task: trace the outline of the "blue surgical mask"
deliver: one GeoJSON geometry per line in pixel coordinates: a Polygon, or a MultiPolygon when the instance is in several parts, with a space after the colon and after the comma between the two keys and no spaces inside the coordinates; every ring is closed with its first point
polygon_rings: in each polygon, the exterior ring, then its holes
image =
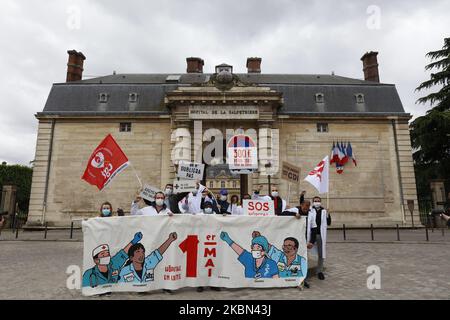
{"type": "Polygon", "coordinates": [[[102,215],[105,216],[109,216],[111,213],[110,209],[102,209],[102,215]]]}

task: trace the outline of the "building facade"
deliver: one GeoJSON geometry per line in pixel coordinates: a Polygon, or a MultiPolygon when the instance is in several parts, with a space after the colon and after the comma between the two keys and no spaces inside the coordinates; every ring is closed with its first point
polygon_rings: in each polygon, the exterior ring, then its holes
{"type": "Polygon", "coordinates": [[[334,223],[352,226],[380,226],[411,225],[411,216],[407,208],[408,200],[415,203],[414,215],[415,223],[419,222],[416,188],[408,123],[411,116],[405,112],[394,85],[379,83],[377,52],[369,52],[362,56],[364,80],[348,78],[335,75],[271,74],[261,73],[261,58],[247,58],[247,74],[234,74],[231,66],[224,64],[215,67],[214,73],[203,73],[204,61],[199,58],[187,58],[187,73],[171,74],[115,74],[97,78],[81,80],[85,55],[72,49],[69,53],[67,81],[53,85],[43,111],[36,114],[39,124],[28,222],[29,226],[48,224],[56,226],[68,226],[73,218],[97,216],[101,202],[110,201],[115,208],[122,207],[127,213],[131,202],[140,186],[132,169],[126,169],[101,192],[81,179],[90,154],[107,134],[111,133],[126,154],[142,181],[163,188],[166,183],[171,183],[175,176],[174,162],[181,160],[204,161],[203,152],[220,137],[225,141],[232,133],[243,132],[253,135],[258,142],[259,170],[249,175],[232,175],[220,164],[208,163],[204,183],[214,191],[219,191],[224,184],[231,194],[242,192],[249,193],[260,184],[264,185],[263,194],[268,192],[268,173],[284,199],[288,198],[291,206],[298,205],[299,192],[306,189],[308,198],[318,194],[308,182],[301,181],[299,185],[290,185],[281,179],[280,164],[285,161],[301,168],[302,178],[326,155],[330,154],[333,142],[350,142],[358,164],[347,163],[342,174],[337,173],[334,166],[330,166],[330,189],[328,206],[333,215],[334,223]]]}

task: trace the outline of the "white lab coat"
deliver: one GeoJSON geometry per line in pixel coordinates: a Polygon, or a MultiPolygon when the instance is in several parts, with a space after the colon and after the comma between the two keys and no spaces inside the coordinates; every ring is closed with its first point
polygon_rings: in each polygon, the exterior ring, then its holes
{"type": "MultiPolygon", "coordinates": [[[[187,207],[186,207],[182,205],[182,211],[180,212],[194,214],[200,213],[202,212],[201,205],[202,193],[203,191],[206,187],[200,184],[199,183],[199,188],[197,194],[194,196],[191,191],[187,196],[187,207]]],[[[184,202],[186,198],[182,200],[182,204],[184,202]]]]}
{"type": "MultiPolygon", "coordinates": [[[[326,209],[322,209],[321,220],[321,224],[320,233],[322,241],[322,256],[325,260],[326,256],[326,249],[327,227],[327,213],[326,209]]],[[[311,208],[308,214],[308,219],[307,224],[308,222],[307,231],[307,242],[310,242],[311,236],[311,229],[317,227],[316,220],[316,210],[313,208],[311,208]]],[[[318,254],[317,249],[317,243],[315,243],[313,248],[311,249],[311,253],[318,254]]]]}
{"type": "Polygon", "coordinates": [[[130,215],[136,215],[153,216],[166,214],[167,215],[170,213],[172,213],[169,208],[164,209],[162,210],[158,213],[156,209],[152,206],[149,206],[139,209],[139,204],[134,202],[133,202],[131,206],[130,215]]]}
{"type": "Polygon", "coordinates": [[[228,210],[231,214],[232,215],[243,215],[243,210],[242,206],[240,206],[236,204],[231,204],[230,202],[228,209],[228,210]]]}

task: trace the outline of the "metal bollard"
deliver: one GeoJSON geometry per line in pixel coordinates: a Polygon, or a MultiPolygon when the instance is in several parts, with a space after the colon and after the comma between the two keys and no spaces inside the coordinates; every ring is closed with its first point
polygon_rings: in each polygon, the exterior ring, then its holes
{"type": "Polygon", "coordinates": [[[74,223],[72,220],[71,224],[70,235],[70,239],[74,238],[73,237],[73,227],[74,223]]]}
{"type": "Polygon", "coordinates": [[[444,227],[441,229],[442,233],[443,238],[445,235],[445,229],[444,227]]]}
{"type": "Polygon", "coordinates": [[[44,239],[46,239],[47,238],[47,234],[48,222],[45,223],[45,228],[44,239]]]}
{"type": "Polygon", "coordinates": [[[426,241],[429,241],[428,227],[425,227],[426,235],[426,241]]]}
{"type": "Polygon", "coordinates": [[[16,230],[15,239],[19,238],[18,237],[19,230],[17,226],[16,225],[16,230]]]}
{"type": "Polygon", "coordinates": [[[373,224],[371,224],[371,240],[374,241],[374,235],[373,224]]]}
{"type": "Polygon", "coordinates": [[[345,224],[343,224],[343,237],[345,241],[346,239],[346,231],[345,224]]]}
{"type": "Polygon", "coordinates": [[[396,227],[397,231],[397,241],[400,241],[400,239],[399,226],[397,223],[396,227]]]}

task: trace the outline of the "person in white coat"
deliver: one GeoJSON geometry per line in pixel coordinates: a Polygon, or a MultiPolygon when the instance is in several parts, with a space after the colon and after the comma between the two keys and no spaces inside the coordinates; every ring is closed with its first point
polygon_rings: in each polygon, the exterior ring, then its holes
{"type": "Polygon", "coordinates": [[[274,203],[275,215],[281,215],[282,212],[286,210],[287,203],[285,199],[283,199],[279,196],[278,187],[276,186],[272,186],[270,195],[261,195],[260,193],[263,187],[261,184],[258,189],[254,191],[253,196],[252,194],[252,199],[257,200],[273,201],[274,203]]]}
{"type": "Polygon", "coordinates": [[[317,252],[318,258],[317,274],[319,279],[324,281],[325,277],[323,272],[324,268],[324,261],[326,258],[326,246],[327,228],[331,223],[331,217],[327,210],[321,206],[321,199],[318,195],[313,198],[313,205],[308,215],[307,239],[307,243],[308,249],[312,249],[312,251],[317,252]]]}
{"type": "Polygon", "coordinates": [[[139,209],[139,204],[138,204],[141,199],[142,198],[138,196],[133,202],[131,206],[130,215],[139,215],[150,216],[161,215],[165,214],[170,216],[174,215],[173,214],[170,209],[166,207],[165,200],[165,194],[162,192],[157,192],[155,196],[155,201],[154,203],[144,199],[142,200],[149,206],[139,209]]]}
{"type": "Polygon", "coordinates": [[[181,209],[183,213],[190,214],[197,214],[202,212],[201,203],[202,198],[202,194],[204,190],[206,187],[197,182],[197,189],[192,192],[189,193],[181,202],[181,209]]]}

